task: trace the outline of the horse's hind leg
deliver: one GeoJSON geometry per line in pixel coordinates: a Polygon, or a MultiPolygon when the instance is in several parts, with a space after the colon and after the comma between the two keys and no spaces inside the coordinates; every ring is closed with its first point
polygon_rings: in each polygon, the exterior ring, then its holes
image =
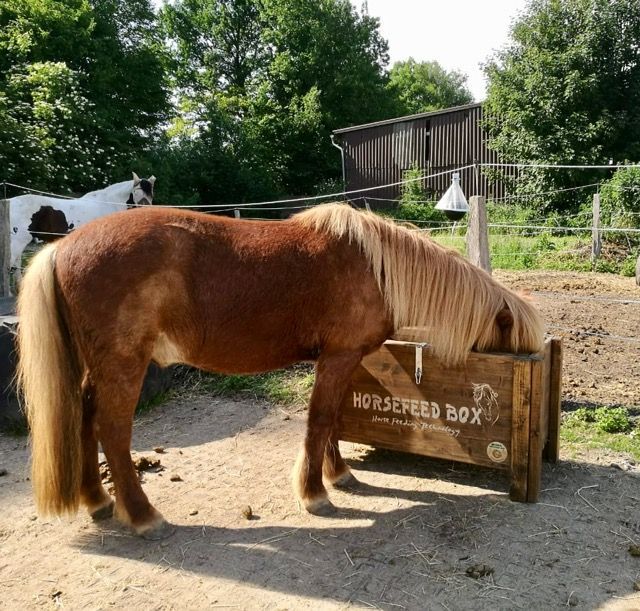
{"type": "Polygon", "coordinates": [[[147,363],[133,362],[122,359],[119,362],[102,363],[100,379],[95,379],[96,420],[98,427],[98,435],[109,464],[115,488],[116,503],[114,511],[116,518],[133,529],[137,534],[150,539],[159,539],[171,534],[172,528],[149,502],[141,486],[131,458],[130,450],[132,433],[133,417],[142,385],[147,363]]]}
{"type": "Polygon", "coordinates": [[[309,512],[319,514],[330,514],[334,509],[327,497],[327,493],[322,481],[325,454],[331,432],[335,427],[339,407],[342,402],[350,379],[361,358],[361,353],[357,351],[328,355],[321,355],[316,368],[316,378],[310,402],[306,437],[303,448],[294,467],[293,480],[297,494],[309,512]]]}
{"type": "Polygon", "coordinates": [[[106,492],[101,482],[98,459],[98,441],[96,433],[95,412],[95,388],[86,380],[83,386],[83,411],[82,434],[82,456],[83,464],[82,471],[81,498],[93,519],[98,520],[109,518],[113,515],[114,502],[110,495],[106,492]]]}
{"type": "Polygon", "coordinates": [[[338,412],[333,426],[326,446],[323,467],[323,472],[325,479],[329,481],[333,486],[346,488],[355,485],[359,482],[352,473],[341,455],[339,448],[338,412]]]}

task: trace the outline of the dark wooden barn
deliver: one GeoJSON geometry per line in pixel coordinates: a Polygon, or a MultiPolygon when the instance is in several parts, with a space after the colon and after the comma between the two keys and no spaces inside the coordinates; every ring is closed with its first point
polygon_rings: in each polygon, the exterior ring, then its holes
{"type": "MultiPolygon", "coordinates": [[[[343,150],[343,173],[346,191],[350,191],[395,183],[403,180],[405,171],[417,165],[428,175],[479,163],[499,163],[497,155],[487,147],[485,134],[481,127],[483,109],[480,102],[432,112],[428,112],[335,130],[333,140],[335,145],[343,150]]],[[[505,186],[501,181],[489,180],[481,170],[472,167],[461,172],[461,186],[467,198],[473,195],[483,195],[487,197],[501,197],[505,195],[505,186]]],[[[351,195],[353,201],[365,195],[372,207],[381,207],[400,197],[400,186],[394,186],[351,195]]],[[[425,181],[425,190],[437,198],[451,185],[451,175],[447,174],[425,181]]]]}

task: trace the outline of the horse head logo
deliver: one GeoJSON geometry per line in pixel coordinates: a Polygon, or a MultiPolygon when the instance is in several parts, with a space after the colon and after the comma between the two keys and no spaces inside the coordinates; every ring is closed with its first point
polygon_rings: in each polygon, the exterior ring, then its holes
{"type": "Polygon", "coordinates": [[[472,383],[473,389],[473,396],[476,407],[481,410],[484,420],[492,425],[494,425],[499,419],[499,413],[498,394],[493,390],[489,384],[478,384],[472,383]]]}

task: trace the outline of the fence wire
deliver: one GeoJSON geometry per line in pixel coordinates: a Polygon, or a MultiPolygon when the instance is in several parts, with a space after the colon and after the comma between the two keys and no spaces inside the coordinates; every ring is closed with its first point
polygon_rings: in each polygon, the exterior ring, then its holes
{"type": "MultiPolygon", "coordinates": [[[[589,210],[553,217],[538,216],[528,217],[526,222],[508,220],[510,202],[560,193],[569,194],[599,189],[599,183],[590,183],[581,186],[520,196],[508,196],[493,200],[491,212],[499,211],[500,222],[488,222],[488,228],[492,267],[497,268],[532,268],[545,263],[545,259],[573,260],[580,269],[598,268],[593,262],[591,245],[593,232],[589,210]]],[[[202,210],[215,214],[232,214],[257,220],[271,221],[280,220],[263,214],[272,213],[284,217],[315,206],[330,198],[354,195],[350,199],[352,205],[368,208],[376,202],[389,204],[395,201],[366,195],[359,191],[333,193],[333,194],[230,205],[168,206],[202,210]]],[[[392,220],[414,226],[417,230],[427,232],[432,238],[461,252],[465,251],[467,223],[429,219],[393,217],[392,211],[385,214],[392,220]]],[[[614,258],[625,251],[630,259],[639,255],[640,228],[611,225],[597,228],[602,241],[602,252],[611,251],[614,258]]],[[[553,299],[581,302],[594,301],[605,304],[640,304],[640,299],[611,298],[564,293],[553,293],[538,291],[539,296],[553,296],[553,299]]],[[[639,337],[590,332],[552,324],[548,329],[583,337],[596,337],[605,342],[624,342],[640,345],[639,337]]],[[[67,196],[32,189],[6,182],[6,186],[61,199],[73,199],[67,196]]],[[[55,237],[65,235],[62,233],[39,231],[38,235],[55,237]]],[[[640,212],[624,212],[627,217],[640,216],[640,212]]],[[[632,187],[618,187],[625,191],[639,191],[632,187]]],[[[414,203],[432,205],[433,201],[425,200],[414,203]]],[[[459,171],[469,166],[444,173],[459,171]]],[[[428,176],[412,180],[424,180],[428,176]]]]}

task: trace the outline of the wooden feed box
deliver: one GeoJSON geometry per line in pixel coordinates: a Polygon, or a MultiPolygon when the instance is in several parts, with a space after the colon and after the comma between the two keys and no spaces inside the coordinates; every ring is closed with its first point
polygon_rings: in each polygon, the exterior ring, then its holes
{"type": "Polygon", "coordinates": [[[562,344],[559,338],[546,339],[543,351],[532,355],[471,353],[463,367],[445,367],[429,355],[427,346],[414,341],[390,340],[377,351],[364,358],[354,375],[341,411],[341,440],[434,457],[486,466],[509,472],[511,480],[510,496],[513,501],[536,502],[540,488],[542,458],[555,462],[558,458],[558,442],[561,392],[562,344]],[[418,370],[422,359],[421,380],[418,370]]]}

